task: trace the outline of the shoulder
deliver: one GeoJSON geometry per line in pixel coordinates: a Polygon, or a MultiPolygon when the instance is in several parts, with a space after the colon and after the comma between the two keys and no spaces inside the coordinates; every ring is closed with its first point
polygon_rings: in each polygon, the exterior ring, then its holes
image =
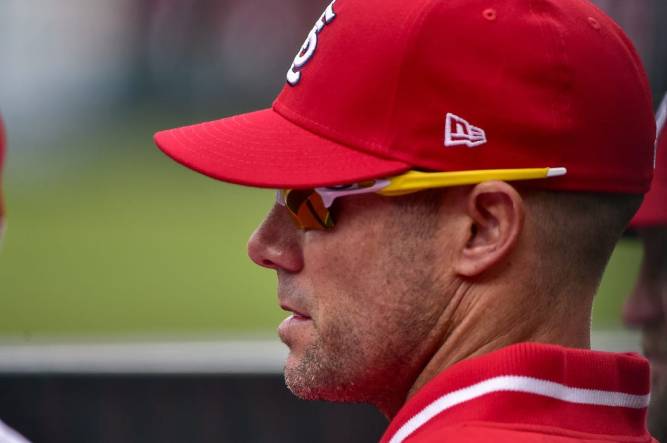
{"type": "Polygon", "coordinates": [[[447,441],[454,441],[463,443],[468,442],[493,441],[495,443],[572,443],[577,442],[584,443],[606,443],[617,442],[640,443],[651,443],[656,441],[649,437],[643,438],[619,438],[615,436],[606,436],[567,431],[559,428],[540,426],[483,423],[464,423],[453,426],[435,426],[426,428],[405,440],[405,443],[433,443],[447,441]]]}

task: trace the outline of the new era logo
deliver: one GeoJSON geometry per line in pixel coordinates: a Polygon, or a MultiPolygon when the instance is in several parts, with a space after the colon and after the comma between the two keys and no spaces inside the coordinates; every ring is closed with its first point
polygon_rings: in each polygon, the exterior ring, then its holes
{"type": "Polygon", "coordinates": [[[475,147],[487,142],[485,131],[478,127],[472,125],[462,118],[451,113],[448,113],[446,117],[445,130],[445,146],[450,147],[464,145],[468,147],[475,147]]]}

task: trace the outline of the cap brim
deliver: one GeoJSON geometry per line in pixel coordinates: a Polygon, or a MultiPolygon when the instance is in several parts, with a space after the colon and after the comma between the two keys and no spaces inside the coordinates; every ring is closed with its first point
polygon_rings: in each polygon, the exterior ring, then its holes
{"type": "Polygon", "coordinates": [[[392,176],[410,169],[409,164],[368,154],[337,143],[308,131],[289,121],[271,108],[205,123],[158,132],[154,138],[158,147],[176,161],[203,174],[219,180],[247,186],[270,188],[305,188],[350,183],[373,178],[392,176]]]}

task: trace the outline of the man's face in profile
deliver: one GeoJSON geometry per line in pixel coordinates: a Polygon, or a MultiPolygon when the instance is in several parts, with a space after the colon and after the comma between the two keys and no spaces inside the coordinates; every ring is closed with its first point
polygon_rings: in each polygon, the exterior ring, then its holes
{"type": "Polygon", "coordinates": [[[640,229],[639,233],[644,246],[644,255],[639,277],[633,292],[627,301],[624,310],[624,321],[631,326],[641,328],[643,352],[651,362],[652,376],[652,403],[649,409],[649,423],[656,438],[660,440],[667,438],[667,282],[667,227],[640,229]]]}
{"type": "Polygon", "coordinates": [[[396,384],[409,378],[404,375],[420,366],[433,340],[428,336],[438,318],[442,306],[434,306],[432,294],[445,294],[442,277],[435,269],[446,268],[445,239],[433,239],[434,233],[419,211],[402,209],[394,199],[370,195],[343,198],[335,203],[336,227],[328,231],[300,231],[292,225],[283,207],[276,206],[249,241],[249,255],[257,264],[276,269],[278,278],[278,295],[280,306],[296,315],[284,320],[279,329],[280,338],[291,348],[285,369],[285,378],[290,389],[301,398],[351,402],[362,402],[383,397],[390,392],[400,392],[396,384]],[[440,250],[434,251],[433,244],[440,244],[440,250]]]}

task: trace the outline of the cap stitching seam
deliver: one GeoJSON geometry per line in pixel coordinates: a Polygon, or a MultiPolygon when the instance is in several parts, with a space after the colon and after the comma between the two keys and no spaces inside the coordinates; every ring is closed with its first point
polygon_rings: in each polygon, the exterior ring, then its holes
{"type": "Polygon", "coordinates": [[[369,141],[364,141],[363,144],[347,142],[344,133],[333,128],[313,120],[293,110],[282,103],[275,103],[273,109],[281,116],[302,129],[332,142],[339,144],[354,150],[359,150],[366,154],[395,161],[404,162],[406,161],[398,159],[386,155],[387,148],[380,143],[369,141]],[[302,127],[297,120],[302,120],[331,134],[339,139],[330,138],[329,134],[326,135],[320,134],[310,129],[302,127]],[[379,149],[382,152],[371,151],[368,147],[379,149]]]}
{"type": "MultiPolygon", "coordinates": [[[[405,62],[414,47],[415,43],[419,38],[423,31],[423,24],[439,2],[432,0],[422,8],[419,15],[409,29],[413,31],[409,41],[405,45],[398,73],[389,106],[390,112],[387,123],[392,122],[396,112],[395,102],[396,103],[399,89],[401,85],[405,70],[405,62]]],[[[384,143],[388,147],[392,145],[391,141],[395,138],[394,131],[386,131],[384,143]]]]}
{"type": "MultiPolygon", "coordinates": [[[[568,93],[567,97],[572,97],[573,85],[573,81],[571,71],[571,63],[566,48],[566,44],[563,33],[561,28],[557,26],[556,31],[559,46],[558,49],[567,70],[566,74],[567,76],[564,80],[564,84],[567,88],[568,93]]],[[[567,120],[568,125],[571,129],[572,120],[573,106],[571,99],[567,99],[561,110],[563,113],[563,118],[567,120]]],[[[563,164],[562,157],[562,150],[559,153],[559,164],[563,164]]],[[[568,131],[568,139],[572,138],[572,131],[568,131]]]]}
{"type": "MultiPolygon", "coordinates": [[[[539,20],[536,22],[538,23],[539,31],[545,43],[545,46],[550,43],[550,34],[543,21],[539,20]]],[[[552,122],[557,121],[559,114],[556,101],[558,97],[555,97],[550,100],[551,102],[550,111],[552,118],[552,122]]],[[[550,45],[548,46],[547,52],[553,66],[556,66],[558,60],[557,59],[550,45]]],[[[533,16],[537,16],[536,10],[535,8],[536,0],[530,0],[528,3],[529,11],[533,16]]]]}
{"type": "Polygon", "coordinates": [[[629,55],[633,62],[632,67],[634,72],[640,80],[643,86],[642,91],[644,100],[649,103],[653,103],[653,98],[651,94],[651,88],[650,81],[645,70],[642,60],[634,44],[629,38],[621,26],[616,22],[603,10],[597,5],[592,2],[584,0],[579,0],[579,3],[583,3],[588,7],[592,8],[598,15],[597,20],[604,25],[603,29],[610,33],[615,40],[619,40],[623,48],[629,55]]]}

